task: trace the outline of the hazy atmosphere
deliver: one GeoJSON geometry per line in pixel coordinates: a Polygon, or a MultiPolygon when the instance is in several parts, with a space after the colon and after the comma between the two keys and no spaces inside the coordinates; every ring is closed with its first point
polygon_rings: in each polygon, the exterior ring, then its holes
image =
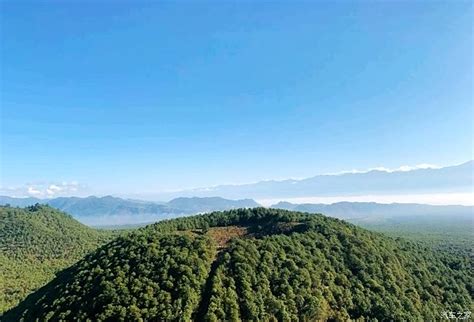
{"type": "Polygon", "coordinates": [[[277,322],[298,321],[472,321],[473,293],[474,206],[473,1],[340,0],[336,1],[94,0],[0,0],[0,321],[188,321],[277,322]]]}

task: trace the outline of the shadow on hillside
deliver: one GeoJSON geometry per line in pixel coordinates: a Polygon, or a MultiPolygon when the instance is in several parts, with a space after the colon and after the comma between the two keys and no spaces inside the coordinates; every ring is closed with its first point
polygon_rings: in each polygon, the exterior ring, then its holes
{"type": "Polygon", "coordinates": [[[39,311],[46,309],[40,307],[40,301],[46,299],[50,300],[56,298],[59,294],[63,294],[66,283],[63,283],[63,281],[71,280],[77,272],[76,264],[57,273],[55,278],[47,284],[29,295],[15,307],[7,311],[0,317],[0,321],[4,322],[29,321],[29,316],[36,316],[39,311]]]}

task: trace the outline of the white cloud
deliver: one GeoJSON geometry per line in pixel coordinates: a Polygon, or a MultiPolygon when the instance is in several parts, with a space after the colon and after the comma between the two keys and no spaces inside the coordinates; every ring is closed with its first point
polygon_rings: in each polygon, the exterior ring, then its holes
{"type": "Polygon", "coordinates": [[[43,193],[42,192],[31,186],[29,187],[28,187],[27,191],[30,196],[39,196],[43,193]]]}
{"type": "Polygon", "coordinates": [[[419,164],[414,166],[411,166],[405,165],[395,169],[385,169],[385,171],[390,172],[402,171],[403,172],[415,170],[424,169],[438,169],[442,167],[436,165],[424,163],[423,164],[419,164]]]}
{"type": "Polygon", "coordinates": [[[80,184],[76,181],[68,182],[64,181],[60,183],[33,183],[15,187],[0,188],[0,194],[8,195],[14,197],[26,197],[47,198],[51,198],[61,196],[70,196],[73,194],[78,194],[82,195],[86,192],[87,188],[86,186],[80,184]]]}
{"type": "Polygon", "coordinates": [[[65,185],[64,181],[61,187],[57,185],[53,184],[49,185],[50,186],[46,188],[46,194],[49,196],[53,196],[59,193],[64,190],[63,186],[67,186],[67,182],[65,185]]]}

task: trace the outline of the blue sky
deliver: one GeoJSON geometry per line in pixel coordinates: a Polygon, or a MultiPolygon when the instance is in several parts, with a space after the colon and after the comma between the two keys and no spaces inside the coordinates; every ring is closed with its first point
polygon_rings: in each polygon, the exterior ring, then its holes
{"type": "Polygon", "coordinates": [[[448,165],[472,159],[472,6],[470,2],[395,1],[391,2],[212,2],[182,1],[166,2],[100,1],[81,3],[74,1],[2,1],[1,6],[1,187],[23,187],[29,184],[79,184],[90,193],[124,194],[294,177],[308,177],[316,174],[380,166],[395,167],[425,163],[448,165]]]}

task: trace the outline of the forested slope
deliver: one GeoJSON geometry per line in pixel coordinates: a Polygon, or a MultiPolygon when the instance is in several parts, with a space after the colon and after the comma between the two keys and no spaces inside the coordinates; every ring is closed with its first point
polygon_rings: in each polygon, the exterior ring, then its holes
{"type": "Polygon", "coordinates": [[[98,231],[81,224],[68,215],[48,206],[37,205],[24,208],[16,208],[0,206],[0,312],[16,304],[32,291],[50,281],[56,272],[70,265],[114,236],[113,232],[98,231]]]}
{"type": "Polygon", "coordinates": [[[166,221],[145,227],[104,246],[61,273],[50,283],[31,295],[16,308],[6,313],[2,320],[79,320],[210,320],[313,320],[373,318],[380,320],[438,320],[444,310],[465,311],[471,307],[472,300],[470,289],[472,282],[469,258],[442,252],[434,252],[420,244],[391,238],[362,229],[337,219],[280,210],[256,208],[244,210],[235,210],[166,221]]]}

